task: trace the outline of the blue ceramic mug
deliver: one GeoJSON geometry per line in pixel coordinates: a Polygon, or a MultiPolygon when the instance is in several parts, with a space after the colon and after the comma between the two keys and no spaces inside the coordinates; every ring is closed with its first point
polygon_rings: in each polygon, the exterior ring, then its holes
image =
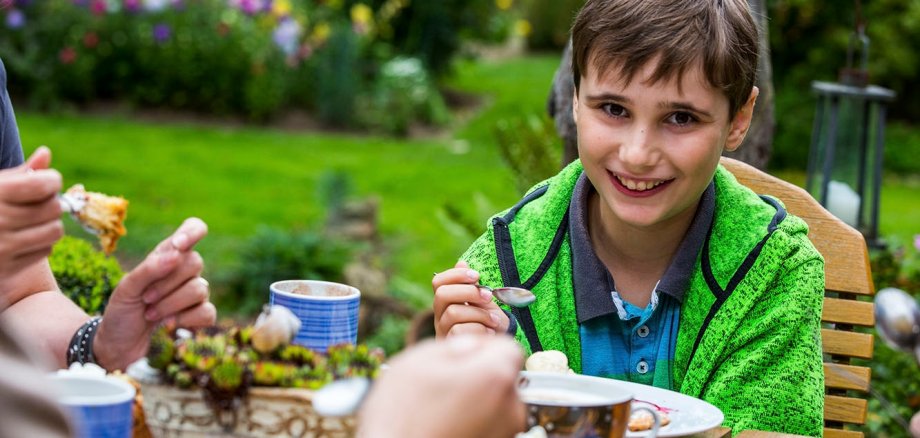
{"type": "Polygon", "coordinates": [[[301,320],[301,327],[294,340],[295,344],[303,345],[316,351],[325,353],[329,346],[345,343],[355,344],[357,340],[360,296],[360,291],[354,287],[338,283],[313,280],[284,280],[270,284],[270,304],[286,306],[301,320]]]}
{"type": "Polygon", "coordinates": [[[62,371],[49,377],[57,394],[57,400],[72,416],[76,436],[80,438],[128,438],[132,437],[133,417],[133,406],[135,395],[135,388],[125,381],[115,377],[84,372],[62,371]]]}

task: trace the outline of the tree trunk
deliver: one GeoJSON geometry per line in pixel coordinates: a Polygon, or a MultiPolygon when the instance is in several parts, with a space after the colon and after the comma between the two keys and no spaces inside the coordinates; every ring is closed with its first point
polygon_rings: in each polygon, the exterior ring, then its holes
{"type": "Polygon", "coordinates": [[[741,160],[761,170],[765,169],[772,153],[772,145],[775,127],[774,106],[774,91],[772,81],[772,64],[770,60],[769,39],[767,17],[764,0],[749,0],[751,11],[760,28],[760,53],[756,84],[760,91],[756,103],[751,126],[741,147],[733,152],[726,152],[724,155],[741,160]]]}
{"type": "MultiPolygon", "coordinates": [[[[761,169],[765,168],[772,152],[772,143],[775,126],[774,111],[774,92],[772,82],[772,66],[770,58],[766,8],[763,0],[748,0],[753,16],[759,21],[760,33],[760,57],[756,85],[760,91],[750,129],[741,147],[734,152],[726,152],[725,155],[738,159],[761,169]]],[[[560,65],[555,73],[547,104],[547,111],[554,121],[557,132],[563,141],[562,167],[577,158],[577,136],[576,127],[572,114],[574,87],[571,68],[571,39],[563,52],[560,65]]]]}
{"type": "Polygon", "coordinates": [[[563,150],[561,168],[578,158],[577,145],[577,133],[572,111],[574,92],[574,85],[571,64],[572,42],[570,38],[563,52],[560,64],[555,73],[547,104],[547,110],[550,116],[554,121],[557,133],[563,141],[563,150]]]}

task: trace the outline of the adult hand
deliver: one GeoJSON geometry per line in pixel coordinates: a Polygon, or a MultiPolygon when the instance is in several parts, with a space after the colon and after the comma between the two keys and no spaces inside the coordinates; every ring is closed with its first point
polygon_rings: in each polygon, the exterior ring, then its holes
{"type": "Polygon", "coordinates": [[[435,292],[434,303],[434,313],[436,334],[437,338],[443,338],[449,335],[466,334],[489,334],[502,333],[508,330],[510,322],[508,317],[493,300],[492,295],[489,291],[474,286],[480,278],[478,272],[471,270],[465,261],[459,261],[454,268],[435,275],[432,281],[432,285],[435,292]]]}
{"type": "Polygon", "coordinates": [[[523,354],[519,346],[508,337],[453,336],[441,342],[426,341],[393,358],[388,369],[379,377],[360,412],[358,437],[509,437],[523,430],[525,425],[525,408],[517,393],[516,385],[523,361],[523,354]]]}
{"type": "Polygon", "coordinates": [[[216,308],[208,301],[209,291],[207,281],[200,277],[203,267],[202,258],[192,247],[207,234],[207,225],[198,218],[190,218],[185,221],[174,234],[160,243],[139,266],[124,276],[111,296],[94,342],[94,353],[98,362],[108,369],[122,369],[146,354],[151,333],[161,323],[173,326],[193,328],[213,325],[216,319],[216,308]]]}
{"type": "Polygon", "coordinates": [[[63,236],[63,225],[60,218],[61,208],[56,196],[62,186],[62,177],[57,171],[49,168],[51,157],[50,150],[43,146],[36,150],[27,162],[17,167],[0,171],[0,279],[6,281],[26,268],[44,259],[50,254],[52,246],[63,236]]]}

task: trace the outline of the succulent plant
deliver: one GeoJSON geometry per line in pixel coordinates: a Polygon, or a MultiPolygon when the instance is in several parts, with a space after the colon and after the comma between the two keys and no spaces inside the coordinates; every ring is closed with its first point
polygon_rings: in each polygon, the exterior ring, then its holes
{"type": "Polygon", "coordinates": [[[210,378],[209,383],[214,385],[218,389],[223,391],[232,392],[239,389],[243,382],[244,373],[246,372],[246,367],[230,358],[225,358],[211,370],[212,371],[208,374],[210,378]]]}
{"type": "Polygon", "coordinates": [[[377,349],[371,350],[365,345],[340,344],[330,347],[327,352],[328,360],[328,368],[332,373],[335,378],[362,377],[375,378],[384,356],[382,350],[377,349]]]}
{"type": "Polygon", "coordinates": [[[184,352],[180,352],[182,360],[190,369],[199,372],[207,372],[214,367],[218,363],[220,358],[226,354],[226,339],[220,335],[213,336],[199,335],[193,339],[187,340],[184,346],[184,352]]]}
{"type": "Polygon", "coordinates": [[[382,350],[369,350],[366,346],[340,345],[329,348],[325,355],[302,346],[289,344],[296,330],[287,309],[267,308],[256,327],[213,327],[199,330],[193,333],[187,331],[159,329],[152,335],[148,358],[151,365],[164,373],[165,379],[180,388],[202,388],[205,399],[218,416],[238,408],[246,396],[251,385],[317,389],[334,379],[354,376],[375,377],[383,358],[382,350]]]}
{"type": "Polygon", "coordinates": [[[282,386],[285,381],[293,381],[294,376],[295,366],[291,364],[269,361],[256,361],[252,368],[253,384],[260,386],[282,386]]]}
{"type": "Polygon", "coordinates": [[[155,369],[164,370],[173,362],[176,352],[176,348],[172,336],[170,336],[169,330],[164,327],[160,327],[152,334],[148,351],[147,357],[149,365],[155,369]]]}
{"type": "Polygon", "coordinates": [[[291,387],[311,389],[318,389],[327,383],[332,380],[332,376],[325,369],[308,366],[302,366],[295,370],[293,381],[291,383],[291,387]]]}
{"type": "Polygon", "coordinates": [[[282,361],[294,363],[298,365],[308,365],[313,367],[321,365],[324,360],[321,355],[306,347],[299,345],[286,345],[277,352],[277,357],[282,361]]]}

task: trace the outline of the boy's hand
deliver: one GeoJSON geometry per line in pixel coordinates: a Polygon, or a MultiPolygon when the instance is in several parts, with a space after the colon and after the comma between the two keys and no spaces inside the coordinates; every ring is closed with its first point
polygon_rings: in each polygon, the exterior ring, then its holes
{"type": "Polygon", "coordinates": [[[146,354],[151,333],[159,323],[174,326],[195,328],[213,325],[216,319],[216,309],[210,301],[208,283],[200,276],[203,269],[203,260],[193,246],[207,234],[207,225],[198,218],[190,218],[185,221],[174,234],[160,243],[152,253],[132,271],[124,276],[110,298],[94,344],[94,351],[99,362],[108,369],[123,369],[131,363],[146,354]]]}
{"type": "Polygon", "coordinates": [[[50,149],[40,146],[26,162],[17,167],[0,171],[0,279],[6,280],[48,256],[52,247],[63,235],[63,228],[60,205],[56,197],[62,186],[62,177],[57,171],[49,168],[51,158],[50,149]]]}
{"type": "Polygon", "coordinates": [[[454,268],[435,275],[432,281],[433,289],[435,293],[434,304],[435,330],[437,338],[443,338],[449,335],[466,334],[489,334],[502,333],[508,330],[510,322],[507,316],[493,300],[492,294],[488,291],[475,286],[479,279],[479,274],[468,266],[466,262],[460,260],[454,268]]]}

